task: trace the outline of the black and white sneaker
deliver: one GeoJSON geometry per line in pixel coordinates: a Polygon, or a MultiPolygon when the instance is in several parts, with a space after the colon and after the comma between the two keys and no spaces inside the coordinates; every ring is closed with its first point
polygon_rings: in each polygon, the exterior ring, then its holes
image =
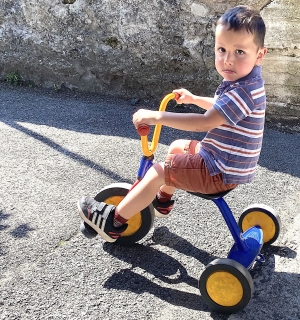
{"type": "Polygon", "coordinates": [[[103,239],[109,242],[115,242],[121,235],[126,229],[128,225],[126,224],[119,227],[114,227],[113,223],[114,219],[115,206],[106,204],[102,202],[98,202],[91,197],[82,197],[78,202],[78,207],[79,213],[84,222],[94,229],[103,239]]]}
{"type": "Polygon", "coordinates": [[[170,200],[170,201],[164,203],[159,201],[156,196],[152,203],[154,207],[154,212],[156,217],[163,218],[167,218],[171,215],[171,211],[174,205],[174,200],[170,200]]]}

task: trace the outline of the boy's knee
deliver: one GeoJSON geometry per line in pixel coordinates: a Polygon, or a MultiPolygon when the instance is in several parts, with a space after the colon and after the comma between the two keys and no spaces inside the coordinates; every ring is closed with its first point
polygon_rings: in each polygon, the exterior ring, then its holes
{"type": "Polygon", "coordinates": [[[164,174],[164,163],[160,162],[161,163],[157,163],[153,164],[152,168],[154,169],[152,170],[155,170],[159,176],[163,176],[164,174]]]}
{"type": "Polygon", "coordinates": [[[169,154],[179,154],[184,152],[184,150],[187,140],[181,139],[180,139],[173,141],[170,145],[168,151],[169,154]]]}
{"type": "Polygon", "coordinates": [[[156,163],[148,170],[147,175],[147,177],[151,180],[156,180],[159,185],[165,184],[164,183],[165,179],[164,167],[164,163],[156,163]]]}

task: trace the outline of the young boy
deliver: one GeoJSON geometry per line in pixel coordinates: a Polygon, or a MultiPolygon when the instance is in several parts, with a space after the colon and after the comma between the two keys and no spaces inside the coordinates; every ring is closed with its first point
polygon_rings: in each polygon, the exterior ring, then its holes
{"type": "Polygon", "coordinates": [[[261,77],[261,69],[260,65],[267,51],[264,45],[265,25],[258,11],[245,6],[238,6],[225,12],[217,22],[215,36],[215,65],[218,72],[224,79],[218,88],[214,98],[196,96],[184,89],[173,90],[180,95],[177,103],[194,104],[208,111],[203,114],[161,112],[141,109],[133,115],[133,123],[137,129],[140,124],[154,125],[159,124],[186,131],[207,132],[206,136],[201,142],[197,141],[177,140],[170,145],[166,159],[164,163],[157,163],[152,166],[138,185],[130,191],[117,207],[97,202],[92,197],[85,197],[78,201],[79,213],[82,219],[107,241],[115,242],[127,226],[126,221],[153,202],[156,211],[156,215],[160,217],[168,217],[174,202],[171,198],[176,188],[188,191],[209,194],[219,193],[234,188],[240,184],[248,183],[252,181],[262,145],[266,105],[264,83],[261,77]]]}

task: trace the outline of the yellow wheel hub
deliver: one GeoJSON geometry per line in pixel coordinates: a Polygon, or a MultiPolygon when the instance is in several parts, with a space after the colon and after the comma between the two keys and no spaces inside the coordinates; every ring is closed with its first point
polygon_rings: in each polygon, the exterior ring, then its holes
{"type": "Polygon", "coordinates": [[[242,222],[242,230],[244,231],[254,226],[259,226],[263,231],[263,242],[265,243],[272,239],[275,236],[276,228],[275,224],[271,217],[269,217],[266,213],[259,211],[252,211],[254,212],[249,212],[244,218],[242,222]]]}
{"type": "Polygon", "coordinates": [[[228,272],[224,271],[219,271],[210,275],[206,283],[206,289],[209,296],[214,302],[222,306],[229,307],[237,305],[241,301],[243,297],[243,288],[240,282],[235,276],[228,272]]]}
{"type": "MultiPolygon", "coordinates": [[[[129,236],[137,232],[140,228],[142,223],[142,219],[141,214],[139,211],[138,213],[133,216],[133,217],[129,219],[127,223],[128,225],[127,229],[122,233],[122,237],[125,236],[129,236]]],[[[114,205],[116,206],[123,200],[124,196],[114,196],[107,198],[104,202],[108,204],[114,205]]]]}

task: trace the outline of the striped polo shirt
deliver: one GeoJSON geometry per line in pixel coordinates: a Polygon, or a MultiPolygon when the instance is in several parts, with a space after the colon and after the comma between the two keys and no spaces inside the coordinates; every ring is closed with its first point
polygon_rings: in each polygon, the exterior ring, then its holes
{"type": "Polygon", "coordinates": [[[253,180],[262,145],[265,117],[266,99],[264,86],[264,82],[261,76],[261,66],[256,66],[247,76],[236,81],[223,81],[216,91],[215,98],[214,108],[219,111],[226,120],[226,123],[209,131],[201,142],[200,153],[204,160],[211,176],[222,173],[224,183],[242,184],[251,182],[253,180]]]}

